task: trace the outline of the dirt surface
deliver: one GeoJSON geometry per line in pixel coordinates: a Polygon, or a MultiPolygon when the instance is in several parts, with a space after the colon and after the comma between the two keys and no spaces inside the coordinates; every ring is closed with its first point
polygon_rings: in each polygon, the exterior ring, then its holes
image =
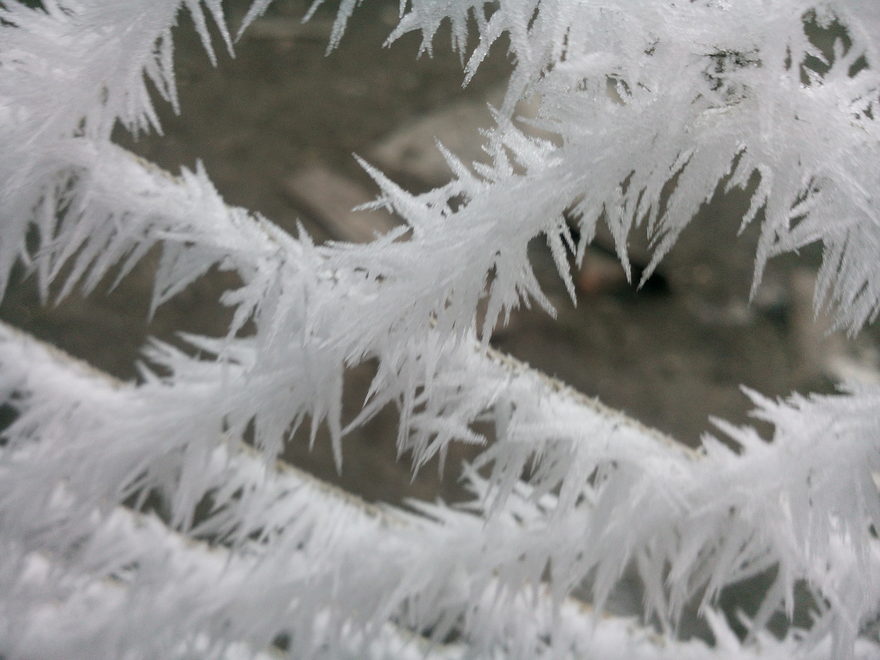
{"type": "MultiPolygon", "coordinates": [[[[737,238],[738,219],[746,204],[743,193],[715,196],[660,267],[666,287],[636,293],[613,274],[584,289],[575,308],[568,299],[544,249],[534,246],[536,267],[559,314],[555,321],[540,311],[523,311],[495,335],[492,343],[586,393],[688,443],[696,443],[713,415],[741,423],[750,404],[738,388],[741,383],[769,396],[828,389],[836,372],[828,366],[829,347],[839,347],[840,341],[810,330],[809,279],[818,259],[814,251],[772,263],[756,301],[748,305],[755,237],[753,229],[737,238]]],[[[182,111],[179,117],[162,107],[164,135],[119,140],[173,173],[200,160],[227,202],[259,211],[292,232],[300,217],[319,241],[331,237],[285,194],[285,180],[306,164],[320,162],[360,185],[371,185],[351,154],[366,154],[386,135],[438,108],[461,99],[480,100],[497,87],[510,67],[503,45],[497,46],[467,90],[461,90],[461,61],[449,52],[448,39],[438,39],[434,57],[416,59],[420,38],[411,34],[389,48],[381,47],[396,18],[397,1],[368,3],[358,10],[338,50],[324,56],[333,11],[322,9],[305,29],[294,20],[305,12],[306,2],[283,3],[237,44],[235,59],[219,51],[219,66],[213,69],[185,18],[178,33],[176,56],[182,111]]],[[[100,291],[87,300],[74,297],[50,308],[41,306],[27,280],[10,291],[0,310],[1,317],[123,378],[134,378],[138,350],[147,334],[170,339],[177,330],[221,335],[229,316],[216,299],[231,279],[215,273],[194,285],[147,320],[153,261],[149,259],[112,293],[100,291]]],[[[456,497],[456,463],[466,452],[451,454],[443,480],[429,467],[411,484],[408,464],[395,462],[395,414],[389,410],[346,440],[343,474],[335,475],[327,442],[310,453],[302,442],[292,443],[287,459],[370,499],[397,500],[404,495],[456,497]]],[[[370,379],[369,366],[352,372],[345,407],[353,414],[370,379]]],[[[873,345],[862,343],[854,360],[860,364],[874,365],[873,345]]],[[[598,252],[588,255],[588,265],[606,263],[598,252]]]]}

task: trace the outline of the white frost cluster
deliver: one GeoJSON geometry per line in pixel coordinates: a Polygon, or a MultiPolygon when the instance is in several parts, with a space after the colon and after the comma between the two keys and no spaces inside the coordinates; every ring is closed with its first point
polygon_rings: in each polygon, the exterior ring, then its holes
{"type": "MultiPolygon", "coordinates": [[[[315,246],[304,232],[296,239],[258,215],[226,205],[201,168],[172,177],[109,142],[117,121],[132,131],[159,130],[146,82],[176,107],[171,29],[183,4],[190,12],[210,53],[209,16],[232,49],[219,0],[45,0],[39,9],[2,0],[0,21],[0,290],[17,262],[26,264],[47,296],[50,284],[92,290],[109,272],[123,276],[156,244],[162,248],[152,301],[157,307],[214,266],[237,273],[242,285],[219,300],[235,312],[226,337],[186,337],[199,354],[152,343],[140,384],[117,384],[5,326],[0,327],[0,393],[17,414],[0,441],[0,655],[11,658],[271,657],[285,648],[292,657],[872,658],[880,654],[870,629],[880,615],[880,496],[880,388],[846,388],[837,395],[769,401],[753,394],[757,415],[775,426],[772,438],[718,422],[738,452],[708,435],[693,452],[485,347],[490,328],[521,303],[536,302],[552,312],[527,260],[527,243],[543,234],[572,293],[568,254],[581,258],[600,221],[608,224],[625,265],[628,234],[647,230],[659,260],[717,185],[753,187],[752,206],[742,223],[761,222],[755,283],[768,257],[821,240],[824,257],[816,298],[852,333],[873,320],[880,308],[880,76],[880,4],[833,1],[420,0],[401,3],[401,20],[391,39],[419,29],[426,51],[442,22],[452,21],[453,47],[468,53],[467,77],[504,34],[515,62],[507,93],[485,145],[491,164],[470,166],[445,151],[452,177],[447,186],[412,196],[364,163],[405,225],[368,245],[315,246]],[[326,424],[340,466],[343,434],[389,403],[401,410],[398,447],[412,452],[414,469],[455,442],[486,443],[474,422],[492,421],[496,438],[464,474],[475,496],[466,510],[415,502],[415,513],[369,507],[274,461],[297,426],[326,424]],[[721,588],[769,570],[775,575],[745,640],[736,638],[715,603],[721,588]],[[644,586],[644,624],[600,617],[569,596],[587,579],[597,613],[631,564],[644,586]],[[379,365],[367,404],[355,420],[341,419],[344,370],[369,358],[379,365]],[[765,628],[774,613],[792,614],[796,590],[813,600],[813,623],[776,640],[765,628]],[[681,610],[696,599],[716,643],[674,641],[681,610]],[[531,138],[512,114],[518,100],[538,95],[541,109],[535,122],[554,139],[531,138]],[[136,512],[146,497],[161,500],[164,519],[136,512]],[[820,49],[819,37],[837,30],[846,36],[820,49]],[[484,327],[476,328],[476,307],[488,298],[484,327]]],[[[338,40],[357,1],[342,0],[332,39],[338,40]]],[[[245,23],[270,3],[256,0],[245,23]]]]}

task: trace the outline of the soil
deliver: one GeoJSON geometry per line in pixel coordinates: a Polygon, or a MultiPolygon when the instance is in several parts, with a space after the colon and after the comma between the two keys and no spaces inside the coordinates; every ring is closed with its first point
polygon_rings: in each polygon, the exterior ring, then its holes
{"type": "MultiPolygon", "coordinates": [[[[661,285],[635,292],[597,251],[588,255],[587,269],[597,265],[605,274],[580,290],[576,306],[571,303],[545,250],[536,242],[532,253],[539,277],[558,312],[555,320],[540,310],[523,310],[493,336],[492,344],[606,403],[693,446],[711,428],[710,416],[745,424],[751,404],[740,388],[742,384],[771,397],[802,391],[830,392],[835,374],[827,369],[832,349],[840,353],[841,338],[825,336],[813,323],[808,290],[820,256],[816,249],[772,262],[754,301],[749,300],[756,240],[755,227],[736,235],[748,197],[742,192],[718,192],[699,214],[661,265],[661,285]]],[[[338,49],[325,55],[334,6],[320,8],[309,27],[297,26],[309,3],[299,0],[274,5],[263,24],[236,43],[234,59],[218,48],[218,66],[212,67],[185,15],[176,36],[176,61],[182,113],[177,117],[162,103],[163,135],[117,136],[120,142],[173,173],[200,160],[228,203],[256,210],[293,233],[300,219],[318,241],[332,237],[285,194],[285,181],[304,164],[319,163],[372,190],[372,184],[351,155],[369,153],[376,143],[404,124],[461,99],[482,100],[504,80],[511,67],[505,45],[498,43],[468,88],[462,89],[462,61],[448,50],[448,32],[438,37],[433,56],[418,57],[419,35],[407,35],[388,48],[382,44],[396,22],[397,0],[368,2],[357,10],[338,49]]],[[[175,331],[222,335],[230,315],[216,300],[233,278],[212,272],[147,318],[154,253],[113,291],[102,288],[87,298],[74,295],[55,305],[42,305],[27,277],[11,288],[0,308],[0,317],[119,377],[134,379],[139,351],[148,335],[175,342],[175,331]]],[[[444,474],[430,465],[413,478],[406,458],[396,461],[396,412],[387,409],[346,439],[342,474],[334,469],[329,443],[319,439],[313,451],[298,437],[286,448],[285,459],[370,500],[398,503],[405,497],[460,499],[457,465],[475,450],[457,447],[450,452],[444,474]]],[[[354,416],[370,381],[371,365],[351,370],[346,386],[345,415],[354,416]]],[[[858,362],[876,376],[876,343],[870,336],[858,345],[858,362]]],[[[747,587],[734,595],[736,607],[753,600],[747,587]]],[[[232,2],[233,26],[248,4],[232,2]]]]}
{"type": "MultiPolygon", "coordinates": [[[[814,354],[820,344],[805,346],[800,320],[810,315],[794,281],[808,279],[819,258],[815,251],[771,263],[756,301],[748,302],[756,238],[754,227],[737,237],[738,221],[747,203],[744,193],[717,193],[660,266],[664,287],[638,293],[618,278],[580,295],[576,307],[570,302],[545,250],[534,245],[535,266],[558,313],[556,320],[539,310],[523,310],[492,339],[495,345],[608,404],[693,446],[710,426],[710,415],[743,424],[751,404],[738,387],[743,384],[771,397],[795,391],[827,391],[832,383],[814,354]]],[[[377,141],[412,119],[459,99],[482,99],[503,80],[511,67],[504,43],[496,46],[471,84],[462,90],[462,61],[448,50],[448,32],[436,40],[434,55],[418,57],[419,35],[407,35],[388,48],[382,45],[395,23],[397,1],[367,3],[357,10],[338,49],[324,54],[335,5],[318,10],[310,27],[296,27],[308,3],[292,1],[271,9],[261,30],[238,41],[234,58],[218,49],[218,66],[213,68],[185,16],[177,33],[176,57],[182,113],[176,117],[164,103],[160,110],[164,134],[133,137],[119,134],[122,143],[174,173],[200,160],[228,203],[257,210],[291,232],[301,218],[318,240],[329,238],[284,195],[284,180],[305,163],[320,162],[361,184],[372,186],[351,154],[366,154],[377,141]]],[[[213,272],[147,319],[147,307],[154,261],[152,256],[113,292],[99,291],[87,299],[75,295],[55,306],[41,306],[28,280],[14,286],[0,308],[1,317],[122,378],[134,378],[139,349],[148,335],[173,340],[175,331],[222,334],[229,314],[216,300],[230,278],[213,272]]],[[[456,462],[469,454],[463,449],[450,456],[444,476],[429,468],[413,480],[407,462],[395,462],[396,415],[390,409],[346,440],[343,474],[335,473],[328,443],[318,442],[314,452],[295,440],[285,458],[372,500],[399,501],[402,496],[458,498],[456,462]]],[[[370,377],[369,365],[351,373],[345,405],[354,412],[370,377]]],[[[245,3],[233,3],[233,14],[242,14],[245,3]]]]}

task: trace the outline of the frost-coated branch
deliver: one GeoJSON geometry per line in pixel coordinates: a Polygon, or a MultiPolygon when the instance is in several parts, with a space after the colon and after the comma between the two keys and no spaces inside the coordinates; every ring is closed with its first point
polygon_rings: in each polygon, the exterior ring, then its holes
{"type": "Polygon", "coordinates": [[[13,0],[0,2],[0,142],[5,156],[0,161],[0,219],[4,228],[0,246],[0,293],[5,290],[10,269],[17,258],[30,259],[24,240],[31,222],[39,227],[41,243],[51,245],[57,230],[56,206],[49,209],[79,172],[64,167],[63,155],[56,152],[58,143],[75,135],[106,142],[117,122],[135,133],[160,128],[148,86],[177,108],[177,94],[174,80],[171,30],[182,5],[188,9],[209,53],[213,57],[203,5],[212,15],[225,42],[232,48],[219,0],[133,0],[122,3],[111,0],[47,0],[39,10],[13,0]]]}
{"type": "MultiPolygon", "coordinates": [[[[4,593],[17,595],[7,612],[6,650],[35,652],[42,657],[88,657],[99,649],[141,657],[184,657],[189,652],[234,657],[242,642],[260,649],[281,633],[289,635],[297,654],[327,658],[423,654],[422,642],[395,634],[389,621],[442,635],[445,626],[463,616],[459,629],[467,648],[437,646],[434,657],[552,657],[699,658],[710,652],[701,642],[656,644],[649,634],[620,620],[595,620],[568,600],[556,606],[539,585],[543,559],[534,557],[535,547],[546,546],[540,509],[554,507],[553,498],[524,499],[489,521],[442,507],[422,507],[428,518],[365,505],[288,468],[273,468],[230,436],[220,436],[197,466],[203,481],[194,483],[183,462],[196,462],[192,452],[170,452],[157,460],[178,464],[178,491],[204,487],[212,508],[195,528],[183,525],[185,533],[232,544],[209,548],[174,536],[155,517],[130,514],[95,493],[73,469],[61,480],[37,482],[36,502],[6,495],[0,501],[0,519],[6,532],[7,566],[23,568],[3,573],[4,593]],[[87,626],[74,626],[87,603],[91,602],[87,626]],[[53,516],[52,529],[45,529],[47,511],[53,516]]],[[[19,496],[26,495],[26,483],[60,470],[50,464],[40,476],[41,465],[58,454],[61,462],[92,452],[81,460],[94,463],[97,454],[114,453],[114,444],[139,441],[128,432],[151,424],[140,410],[152,386],[125,387],[88,371],[31,339],[4,327],[0,345],[5,391],[14,391],[19,417],[7,433],[0,474],[19,496]]],[[[711,615],[720,657],[751,657],[716,615],[711,615]]],[[[759,634],[765,657],[791,657],[798,647],[797,637],[778,642],[759,634]]],[[[824,657],[829,639],[804,648],[805,657],[824,657]]],[[[860,658],[877,649],[860,641],[860,658]]],[[[880,558],[874,548],[869,561],[875,571],[880,558]]],[[[156,427],[143,432],[157,439],[156,427]]]]}
{"type": "MultiPolygon", "coordinates": [[[[573,565],[558,576],[563,593],[596,569],[596,598],[601,604],[629,561],[646,552],[655,559],[642,563],[643,578],[658,588],[650,605],[665,620],[673,620],[688,599],[708,585],[708,599],[724,586],[782,562],[787,571],[758,623],[762,625],[779,604],[792,597],[795,581],[803,579],[822,590],[835,583],[815,570],[817,556],[829,557],[830,548],[806,546],[799,540],[846,534],[855,549],[872,543],[867,525],[876,491],[870,476],[877,467],[877,392],[869,390],[821,404],[797,400],[775,410],[790,426],[769,452],[746,432],[730,431],[745,450],[738,456],[709,441],[707,459],[695,464],[692,455],[601,412],[597,413],[566,396],[542,395],[542,378],[526,371],[516,376],[474,348],[449,343],[439,331],[385,349],[370,410],[397,399],[403,411],[401,449],[413,449],[417,466],[452,441],[483,442],[469,427],[491,409],[500,439],[477,462],[492,467],[488,501],[503,504],[525,468],[533,467],[532,484],[541,494],[561,487],[561,503],[544,532],[553,539],[582,514],[575,503],[599,503],[604,517],[588,524],[580,517],[581,543],[593,548],[588,552],[557,546],[533,549],[542,560],[573,565]],[[817,418],[832,419],[850,404],[843,436],[853,443],[845,449],[815,436],[817,418]],[[861,474],[847,500],[828,499],[840,490],[817,487],[816,472],[828,474],[827,483],[852,483],[852,474],[861,474]],[[674,588],[665,592],[662,575],[650,574],[668,562],[675,568],[674,588]],[[812,501],[810,516],[789,511],[790,503],[812,501]],[[829,453],[847,460],[830,472],[829,453]],[[734,553],[712,565],[725,549],[734,553]],[[617,520],[633,521],[632,527],[615,524],[617,520]],[[569,554],[582,553],[574,564],[569,554]],[[800,465],[789,456],[803,456],[800,465]]],[[[356,285],[367,286],[347,268],[329,266],[351,258],[357,248],[311,248],[238,211],[225,208],[204,177],[188,175],[179,181],[144,167],[116,148],[104,158],[107,173],[136,193],[143,204],[131,217],[149,218],[156,235],[196,244],[187,251],[235,267],[245,281],[245,290],[293,292],[296,297],[268,309],[284,311],[286,322],[273,317],[263,302],[256,339],[195,340],[202,351],[223,356],[218,362],[195,361],[165,346],[152,350],[151,358],[174,375],[171,389],[158,388],[156,406],[175,428],[175,405],[188,420],[176,442],[193,446],[198,436],[207,447],[226,424],[237,435],[255,418],[257,443],[276,453],[291,423],[310,410],[332,410],[344,358],[301,341],[291,342],[279,328],[303,327],[308,322],[294,315],[319,298],[342,307],[359,304],[356,285]],[[191,197],[213,210],[210,222],[193,221],[191,197]],[[316,376],[304,390],[298,374],[304,369],[316,376]],[[283,350],[284,360],[260,358],[269,351],[283,350]],[[277,337],[261,340],[260,327],[269,327],[277,337]],[[320,378],[331,378],[322,395],[320,378]]],[[[121,484],[155,446],[138,442],[142,458],[105,473],[118,475],[107,483],[121,484]]],[[[174,517],[190,515],[199,496],[197,470],[187,484],[194,491],[175,506],[174,517]]],[[[318,337],[332,336],[334,315],[314,316],[311,331],[318,337]]],[[[868,620],[874,611],[870,592],[855,605],[854,620],[868,620]]],[[[101,177],[95,177],[89,198],[100,199],[101,177]]],[[[84,480],[95,466],[83,460],[84,480]]],[[[388,292],[377,286],[372,301],[388,292]]],[[[156,432],[137,424],[146,438],[156,432]]]]}
{"type": "MultiPolygon", "coordinates": [[[[627,237],[635,227],[645,226],[656,247],[653,266],[669,249],[702,204],[711,199],[718,185],[751,189],[752,203],[742,225],[762,215],[754,284],[757,288],[767,258],[820,241],[826,254],[817,289],[817,301],[834,307],[839,325],[854,332],[874,319],[880,306],[880,271],[876,257],[880,239],[880,222],[875,197],[880,181],[880,73],[877,69],[880,14],[873,2],[744,0],[679,3],[663,0],[634,5],[629,1],[503,0],[498,2],[413,0],[390,39],[419,30],[427,50],[443,20],[450,19],[456,49],[466,52],[471,25],[479,33],[466,69],[471,77],[494,42],[505,35],[516,62],[501,115],[508,118],[519,99],[536,94],[541,100],[538,125],[558,136],[553,145],[526,141],[514,126],[502,120],[488,142],[495,166],[480,172],[494,190],[480,191],[477,203],[494,202],[497,215],[505,217],[519,208],[504,201],[511,190],[515,201],[527,196],[556,199],[556,208],[571,208],[587,244],[600,220],[608,223],[625,264],[627,237]],[[510,156],[525,172],[511,178],[510,156]]],[[[536,230],[548,216],[532,215],[530,223],[536,230]]]]}

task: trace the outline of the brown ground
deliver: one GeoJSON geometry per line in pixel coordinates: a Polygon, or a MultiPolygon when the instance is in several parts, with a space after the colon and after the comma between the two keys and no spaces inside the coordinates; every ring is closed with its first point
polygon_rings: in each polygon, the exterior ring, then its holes
{"type": "MultiPolygon", "coordinates": [[[[585,392],[692,445],[698,441],[712,414],[741,424],[750,405],[737,386],[744,384],[770,396],[831,388],[830,357],[847,355],[869,370],[877,364],[877,353],[869,337],[846,355],[838,338],[825,339],[811,322],[809,284],[818,258],[816,250],[772,263],[757,301],[747,305],[756,232],[735,237],[745,198],[740,194],[717,195],[685,233],[661,267],[667,289],[636,293],[624,285],[604,282],[571,305],[544,250],[534,247],[537,270],[560,314],[555,321],[541,311],[524,311],[494,337],[493,344],[585,392]]],[[[358,10],[338,51],[324,56],[331,11],[318,11],[313,27],[297,29],[289,18],[301,16],[307,3],[293,0],[271,11],[267,23],[237,44],[235,60],[221,53],[218,69],[212,68],[184,18],[177,42],[177,68],[183,113],[177,118],[163,107],[164,136],[146,136],[132,145],[135,150],[173,172],[200,159],[227,202],[257,210],[291,231],[300,217],[319,240],[329,238],[285,192],[285,183],[298,168],[319,162],[360,185],[371,185],[351,154],[368,154],[377,142],[404,124],[458,99],[481,99],[501,82],[509,68],[503,46],[498,46],[468,89],[461,90],[461,64],[440,38],[434,58],[416,58],[418,38],[411,35],[389,48],[381,47],[396,18],[396,0],[368,3],[358,10]]],[[[68,299],[53,309],[40,306],[28,281],[13,287],[0,307],[1,317],[118,376],[133,379],[136,355],[147,334],[170,339],[176,330],[220,334],[229,316],[216,300],[228,279],[213,273],[161,308],[154,321],[146,322],[152,263],[149,259],[115,291],[68,299]]],[[[309,452],[303,442],[292,443],[286,458],[369,499],[397,501],[404,495],[457,498],[456,463],[465,453],[453,454],[444,478],[428,468],[411,484],[408,464],[394,462],[395,414],[389,410],[346,441],[343,473],[336,476],[326,441],[309,452]]],[[[369,380],[369,367],[351,374],[346,405],[352,415],[369,380]]],[[[730,597],[738,608],[750,600],[747,588],[730,597]]],[[[605,273],[601,256],[593,254],[591,263],[605,273]]],[[[402,173],[404,184],[419,185],[402,173]]]]}

